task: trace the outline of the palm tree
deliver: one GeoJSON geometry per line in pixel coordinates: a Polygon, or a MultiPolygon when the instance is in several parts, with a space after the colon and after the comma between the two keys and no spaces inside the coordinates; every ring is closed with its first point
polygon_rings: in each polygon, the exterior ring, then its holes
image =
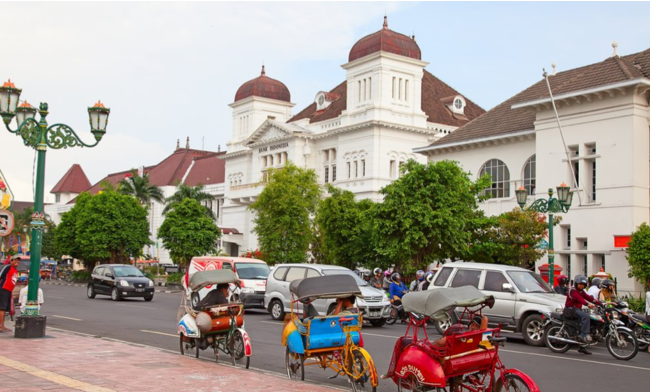
{"type": "Polygon", "coordinates": [[[156,201],[162,204],[166,202],[163,193],[158,186],[151,184],[147,173],[142,176],[140,176],[135,169],[130,172],[131,176],[119,181],[117,191],[122,194],[134,196],[142,206],[149,206],[152,200],[156,201]]]}
{"type": "MultiPolygon", "coordinates": [[[[178,183],[176,192],[165,200],[167,204],[161,213],[164,215],[173,209],[177,205],[179,204],[186,198],[194,199],[202,205],[208,201],[216,201],[217,197],[206,192],[205,192],[203,184],[199,184],[193,187],[180,183],[178,183]]],[[[206,215],[216,221],[216,217],[213,211],[207,207],[205,207],[206,215]]]]}

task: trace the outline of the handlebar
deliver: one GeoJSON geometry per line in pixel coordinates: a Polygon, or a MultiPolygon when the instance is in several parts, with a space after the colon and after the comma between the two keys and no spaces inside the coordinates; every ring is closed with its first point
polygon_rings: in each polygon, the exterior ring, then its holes
{"type": "Polygon", "coordinates": [[[341,317],[339,320],[339,324],[342,326],[346,325],[352,322],[355,319],[352,317],[341,317]]]}

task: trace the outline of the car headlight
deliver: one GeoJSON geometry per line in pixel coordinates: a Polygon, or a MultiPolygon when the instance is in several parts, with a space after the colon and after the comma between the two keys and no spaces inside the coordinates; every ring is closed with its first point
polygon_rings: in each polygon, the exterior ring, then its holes
{"type": "Polygon", "coordinates": [[[129,285],[129,283],[125,280],[120,280],[120,285],[123,286],[128,287],[129,285]]]}
{"type": "Polygon", "coordinates": [[[245,288],[241,288],[241,292],[244,293],[246,293],[251,294],[255,292],[253,288],[247,287],[243,287],[245,288]]]}
{"type": "Polygon", "coordinates": [[[362,307],[366,305],[365,301],[364,301],[361,299],[357,299],[356,302],[358,307],[362,307]]]}
{"type": "Polygon", "coordinates": [[[151,280],[149,280],[149,287],[153,287],[154,286],[154,282],[151,280]]]}

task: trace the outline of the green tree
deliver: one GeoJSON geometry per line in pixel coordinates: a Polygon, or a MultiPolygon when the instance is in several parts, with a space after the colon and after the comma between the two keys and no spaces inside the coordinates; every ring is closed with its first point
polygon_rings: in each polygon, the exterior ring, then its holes
{"type": "Polygon", "coordinates": [[[268,260],[271,264],[280,263],[295,263],[307,261],[310,244],[314,237],[314,233],[312,217],[314,216],[322,191],[318,184],[317,175],[313,169],[300,168],[289,161],[286,166],[280,169],[270,169],[267,184],[257,199],[249,208],[256,212],[254,231],[257,235],[261,250],[267,255],[268,260]]]}
{"type": "Polygon", "coordinates": [[[56,240],[56,227],[53,223],[52,225],[48,225],[48,230],[43,233],[42,240],[42,247],[41,252],[42,256],[51,259],[55,260],[59,260],[62,254],[57,245],[56,240]]]}
{"type": "Polygon", "coordinates": [[[644,285],[646,291],[650,285],[650,226],[644,222],[632,233],[628,246],[626,259],[627,258],[629,266],[628,277],[636,279],[644,285]]]}
{"type": "Polygon", "coordinates": [[[374,203],[366,198],[357,202],[353,193],[327,184],[326,188],[330,196],[320,201],[317,212],[317,223],[322,231],[323,244],[327,251],[326,261],[352,269],[359,265],[370,267],[376,266],[378,257],[372,242],[372,210],[374,203]]]}
{"type": "MultiPolygon", "coordinates": [[[[216,196],[205,192],[203,184],[199,184],[194,187],[179,183],[174,194],[166,199],[167,204],[161,214],[166,215],[171,210],[185,199],[187,198],[195,200],[203,206],[203,203],[210,201],[215,201],[217,200],[216,196]]],[[[216,217],[211,209],[204,206],[205,214],[212,219],[216,221],[216,217]]]]}
{"type": "Polygon", "coordinates": [[[182,265],[186,265],[195,256],[200,256],[217,252],[217,241],[222,234],[212,219],[206,216],[205,209],[198,201],[189,198],[185,198],[170,211],[168,213],[163,223],[158,230],[158,237],[162,239],[163,245],[168,250],[173,261],[182,265]]]}
{"type": "Polygon", "coordinates": [[[156,201],[163,204],[165,201],[164,195],[159,187],[150,183],[148,173],[141,176],[138,174],[137,170],[131,170],[129,177],[125,178],[118,183],[117,191],[124,195],[129,195],[135,197],[142,206],[146,206],[148,208],[152,200],[156,201]]]}
{"type": "Polygon", "coordinates": [[[420,268],[433,261],[444,259],[455,254],[465,254],[472,239],[471,224],[476,217],[477,203],[480,192],[491,184],[489,178],[484,177],[475,182],[470,179],[469,173],[463,171],[457,162],[446,160],[424,165],[410,159],[401,169],[403,176],[380,191],[384,196],[383,203],[378,204],[374,225],[374,231],[377,249],[379,253],[391,259],[398,265],[408,262],[420,268]]]}
{"type": "Polygon", "coordinates": [[[55,244],[62,254],[70,256],[76,259],[83,259],[79,243],[77,239],[79,235],[77,222],[79,217],[83,212],[87,203],[91,197],[90,193],[84,192],[76,197],[74,207],[62,215],[61,220],[55,232],[55,244]]]}

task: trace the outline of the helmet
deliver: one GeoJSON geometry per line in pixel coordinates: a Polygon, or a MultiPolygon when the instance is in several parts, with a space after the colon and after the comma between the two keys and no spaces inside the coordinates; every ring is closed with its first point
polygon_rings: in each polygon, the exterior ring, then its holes
{"type": "Polygon", "coordinates": [[[600,288],[605,288],[609,289],[611,285],[612,286],[615,286],[615,282],[613,280],[609,279],[606,279],[602,281],[600,285],[600,288]]]}
{"type": "Polygon", "coordinates": [[[568,284],[569,282],[569,278],[565,275],[560,275],[557,277],[557,281],[561,284],[568,284]]]}
{"type": "Polygon", "coordinates": [[[416,273],[416,277],[419,279],[423,277],[424,277],[425,274],[423,270],[418,270],[416,273]]]}
{"type": "Polygon", "coordinates": [[[384,273],[385,276],[388,277],[392,274],[391,273],[389,270],[386,270],[384,273]]]}
{"type": "Polygon", "coordinates": [[[583,284],[587,285],[588,282],[586,276],[582,275],[577,275],[574,279],[574,286],[578,287],[576,286],[579,284],[583,284]]]}
{"type": "Polygon", "coordinates": [[[373,274],[375,275],[380,274],[382,273],[382,269],[380,268],[376,268],[373,270],[373,274]]]}
{"type": "Polygon", "coordinates": [[[602,280],[602,279],[596,277],[592,279],[591,284],[592,286],[596,286],[599,287],[602,280]]]}
{"type": "Polygon", "coordinates": [[[363,273],[363,275],[364,279],[368,278],[369,280],[372,276],[372,275],[370,271],[367,271],[363,273]]]}
{"type": "Polygon", "coordinates": [[[428,272],[426,278],[427,282],[431,283],[433,280],[434,274],[432,272],[428,272]]]}
{"type": "Polygon", "coordinates": [[[401,278],[400,274],[397,272],[396,272],[391,275],[391,280],[395,281],[397,279],[401,278]]]}

